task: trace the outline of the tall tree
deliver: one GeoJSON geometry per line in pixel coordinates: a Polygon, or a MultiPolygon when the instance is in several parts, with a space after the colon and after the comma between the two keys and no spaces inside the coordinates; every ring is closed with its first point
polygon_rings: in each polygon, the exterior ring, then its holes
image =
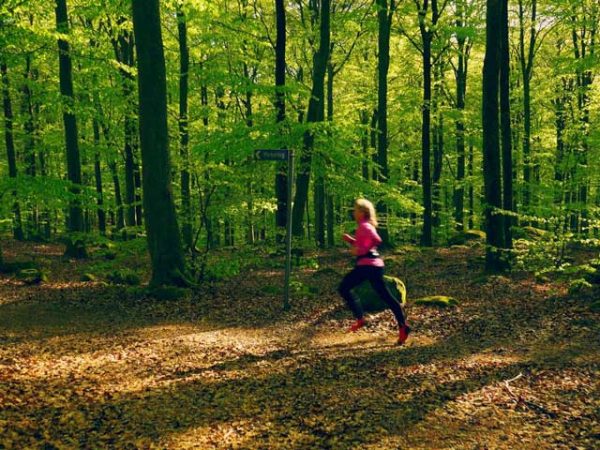
{"type": "MultiPolygon", "coordinates": [[[[285,122],[286,114],[285,93],[286,73],[286,12],[284,0],[275,0],[276,14],[276,28],[277,30],[275,52],[275,83],[276,89],[275,98],[276,120],[281,126],[285,122]]],[[[276,226],[278,228],[277,237],[278,241],[283,242],[284,231],[287,223],[287,202],[292,200],[287,198],[287,168],[285,164],[278,165],[275,180],[275,186],[277,199],[276,226]]],[[[284,132],[281,128],[279,132],[284,132]]]]}
{"type": "Polygon", "coordinates": [[[432,96],[432,71],[434,66],[442,56],[445,50],[444,48],[435,55],[433,53],[433,42],[437,32],[438,24],[448,3],[446,0],[440,5],[437,0],[414,0],[418,15],[418,22],[420,34],[420,44],[411,39],[409,35],[404,33],[421,53],[422,57],[423,91],[421,141],[421,159],[422,171],[421,175],[423,195],[423,224],[421,238],[421,246],[433,246],[433,234],[432,176],[431,169],[431,118],[432,96]]]}
{"type": "MultiPolygon", "coordinates": [[[[14,118],[10,93],[7,64],[4,58],[0,62],[0,69],[2,81],[2,88],[5,130],[5,142],[9,173],[9,177],[16,180],[18,172],[17,169],[17,160],[14,142],[14,128],[13,126],[14,118]]],[[[15,239],[21,240],[24,238],[21,215],[20,208],[17,198],[17,191],[13,190],[13,195],[15,199],[13,206],[14,217],[13,226],[13,235],[15,239]]]]}
{"type": "Polygon", "coordinates": [[[510,50],[509,31],[508,0],[502,0],[501,35],[500,90],[500,100],[502,151],[503,203],[503,207],[505,216],[504,221],[504,243],[506,248],[512,248],[512,226],[514,222],[513,215],[510,213],[514,211],[513,190],[513,171],[511,118],[510,97],[510,50]]]}
{"type": "Polygon", "coordinates": [[[188,101],[189,83],[189,51],[187,39],[187,21],[182,2],[178,1],[177,5],[178,35],[180,62],[179,71],[179,148],[182,167],[180,175],[181,203],[181,212],[183,224],[182,231],[183,242],[187,248],[191,248],[193,244],[193,237],[191,207],[191,192],[190,177],[189,140],[188,101]]]}
{"type": "MultiPolygon", "coordinates": [[[[80,193],[82,180],[80,155],[78,141],[78,133],[76,117],[74,110],[75,105],[73,89],[72,66],[69,41],[67,37],[69,33],[69,25],[66,0],[57,0],[55,9],[57,30],[59,34],[58,42],[60,90],[63,102],[63,118],[65,134],[67,163],[67,178],[72,185],[70,191],[76,197],[70,201],[68,228],[70,232],[80,232],[84,230],[84,226],[81,202],[77,197],[80,193]]],[[[79,257],[84,255],[80,245],[68,245],[66,252],[67,256],[79,257]]]]}
{"type": "Polygon", "coordinates": [[[501,28],[502,6],[503,0],[487,0],[486,23],[486,43],[483,73],[483,109],[482,113],[483,125],[483,159],[484,193],[485,200],[484,213],[487,246],[486,251],[486,270],[492,272],[500,271],[504,268],[501,250],[504,246],[504,237],[503,215],[498,213],[502,206],[502,187],[500,165],[499,106],[499,84],[501,57],[501,28]]]}
{"type": "Polygon", "coordinates": [[[133,68],[135,64],[134,41],[133,34],[126,26],[126,17],[120,17],[114,29],[110,30],[112,37],[112,43],[116,59],[119,64],[119,71],[125,104],[123,125],[124,129],[124,145],[123,152],[125,160],[124,182],[125,186],[125,219],[128,227],[137,226],[138,220],[135,203],[136,199],[136,182],[135,177],[138,170],[135,156],[137,144],[134,93],[135,82],[133,68]]]}
{"type": "MultiPolygon", "coordinates": [[[[313,68],[312,85],[306,120],[309,125],[324,121],[325,91],[324,84],[327,64],[330,50],[330,0],[322,0],[319,9],[319,32],[320,36],[318,49],[313,56],[313,68]]],[[[292,216],[293,220],[293,235],[302,237],[304,230],[303,218],[307,203],[311,167],[315,136],[315,130],[309,128],[304,134],[303,147],[296,179],[296,190],[292,216]]]]}
{"type": "Polygon", "coordinates": [[[523,0],[518,0],[519,36],[518,56],[523,85],[523,124],[524,128],[523,141],[523,206],[526,212],[530,212],[531,198],[533,158],[531,152],[531,125],[532,121],[531,110],[531,83],[533,74],[534,60],[538,47],[539,32],[537,28],[537,0],[530,0],[528,23],[526,23],[526,6],[523,0]]]}
{"type": "Polygon", "coordinates": [[[456,0],[455,9],[456,23],[457,63],[453,66],[456,84],[456,95],[455,106],[457,110],[457,118],[455,122],[456,136],[456,152],[457,156],[456,165],[456,184],[453,197],[455,226],[457,230],[462,232],[465,226],[464,213],[464,193],[465,171],[466,156],[465,139],[465,113],[468,73],[470,55],[473,41],[468,36],[466,31],[467,23],[467,2],[464,0],[456,0]]]}
{"type": "Polygon", "coordinates": [[[165,62],[161,28],[159,0],[133,0],[133,20],[136,48],[138,60],[139,127],[142,154],[143,198],[146,217],[145,224],[149,250],[152,262],[151,285],[183,284],[185,271],[183,253],[172,192],[168,136],[165,62]]]}
{"type": "MultiPolygon", "coordinates": [[[[389,177],[388,156],[389,137],[388,132],[388,75],[390,60],[390,42],[391,28],[394,12],[396,8],[396,2],[393,0],[388,4],[387,0],[377,0],[378,14],[378,64],[377,68],[378,84],[377,129],[377,163],[379,166],[378,178],[380,182],[387,183],[389,177]]],[[[385,220],[380,224],[380,232],[384,245],[389,245],[389,231],[385,220]]],[[[387,215],[387,208],[383,203],[379,202],[377,208],[380,215],[387,215]]]]}
{"type": "Polygon", "coordinates": [[[587,227],[588,211],[589,179],[588,170],[590,145],[589,141],[591,117],[590,92],[595,76],[591,63],[595,57],[598,43],[598,33],[600,25],[600,7],[596,1],[583,0],[571,6],[570,20],[571,24],[571,34],[575,63],[577,94],[577,105],[579,129],[579,139],[578,146],[579,150],[576,156],[579,171],[577,175],[578,191],[575,195],[580,207],[580,222],[574,224],[575,231],[583,231],[587,227]]]}

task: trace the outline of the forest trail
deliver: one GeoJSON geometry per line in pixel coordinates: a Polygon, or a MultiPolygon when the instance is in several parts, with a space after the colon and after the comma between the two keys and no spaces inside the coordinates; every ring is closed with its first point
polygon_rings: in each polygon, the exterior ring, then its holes
{"type": "Polygon", "coordinates": [[[160,301],[144,297],[139,289],[71,281],[95,260],[62,265],[58,247],[11,243],[4,248],[7,261],[24,254],[35,255],[51,273],[48,282],[40,286],[23,286],[11,276],[0,277],[0,448],[152,448],[387,449],[398,448],[523,449],[593,449],[599,440],[600,318],[589,310],[587,298],[569,296],[561,282],[539,282],[526,273],[482,278],[480,248],[410,250],[387,256],[389,271],[406,282],[410,298],[433,294],[450,294],[461,301],[456,309],[436,309],[409,305],[409,319],[414,331],[405,347],[396,346],[391,313],[370,314],[367,329],[351,334],[344,332],[352,320],[334,290],[348,260],[334,251],[318,258],[320,265],[335,270],[295,269],[296,286],[313,286],[312,293],[299,289],[293,294],[292,311],[283,314],[279,294],[264,287],[280,283],[279,271],[251,266],[239,276],[204,287],[179,300],[160,301]]]}

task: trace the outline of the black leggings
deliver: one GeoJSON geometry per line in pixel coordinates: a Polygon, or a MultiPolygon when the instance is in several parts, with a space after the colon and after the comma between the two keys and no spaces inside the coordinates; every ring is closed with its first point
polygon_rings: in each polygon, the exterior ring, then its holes
{"type": "Polygon", "coordinates": [[[384,278],[384,268],[371,266],[357,266],[345,276],[339,286],[338,290],[339,294],[343,297],[357,319],[362,319],[364,314],[360,302],[351,290],[367,280],[370,282],[374,290],[393,312],[400,327],[405,324],[405,317],[400,302],[392,296],[385,283],[384,278]]]}

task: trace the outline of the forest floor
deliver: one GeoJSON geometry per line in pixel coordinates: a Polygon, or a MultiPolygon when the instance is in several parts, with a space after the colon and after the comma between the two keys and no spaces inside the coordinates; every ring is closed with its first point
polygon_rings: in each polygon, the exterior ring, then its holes
{"type": "MultiPolygon", "coordinates": [[[[590,295],[570,296],[564,283],[553,281],[538,282],[532,274],[516,273],[506,276],[482,277],[481,248],[407,249],[387,257],[391,274],[405,280],[410,298],[436,294],[451,295],[460,301],[458,308],[446,309],[409,305],[408,313],[413,332],[405,346],[396,346],[392,313],[371,314],[368,328],[352,334],[345,332],[352,319],[334,290],[347,266],[349,260],[340,250],[319,255],[320,268],[296,268],[291,311],[283,312],[277,287],[281,282],[281,271],[256,265],[231,278],[202,287],[177,300],[161,301],[146,297],[141,290],[95,282],[74,282],[96,259],[79,262],[62,260],[60,246],[4,242],[5,259],[34,258],[49,272],[49,280],[39,286],[24,286],[10,275],[0,275],[0,448],[98,448],[397,449],[598,449],[600,432],[600,315],[589,309],[590,295]]],[[[133,256],[129,264],[144,267],[147,259],[133,256]]]]}

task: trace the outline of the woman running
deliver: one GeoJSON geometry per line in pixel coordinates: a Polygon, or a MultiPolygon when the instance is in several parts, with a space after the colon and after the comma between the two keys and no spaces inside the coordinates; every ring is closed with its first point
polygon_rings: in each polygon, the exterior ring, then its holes
{"type": "Polygon", "coordinates": [[[355,268],[342,279],[338,292],[345,300],[356,319],[349,331],[354,332],[361,328],[365,325],[364,313],[359,300],[352,292],[353,289],[368,279],[375,291],[394,313],[399,329],[398,344],[403,344],[407,339],[411,328],[406,324],[405,315],[399,301],[392,296],[384,281],[384,262],[377,251],[377,247],[382,241],[376,230],[377,224],[376,214],[373,204],[365,199],[359,199],[355,201],[354,212],[354,217],[358,225],[354,237],[344,233],[343,240],[352,245],[351,253],[356,257],[355,268]]]}

